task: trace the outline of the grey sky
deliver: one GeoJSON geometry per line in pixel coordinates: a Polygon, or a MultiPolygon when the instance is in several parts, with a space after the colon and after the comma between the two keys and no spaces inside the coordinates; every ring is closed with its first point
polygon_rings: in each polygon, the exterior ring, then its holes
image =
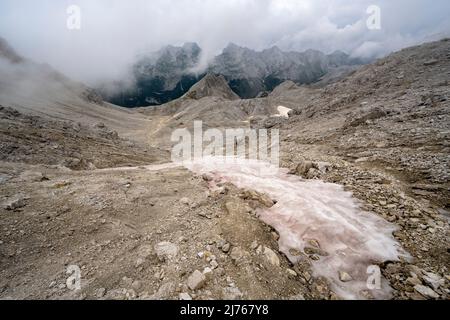
{"type": "Polygon", "coordinates": [[[197,42],[205,50],[205,59],[212,57],[230,42],[256,49],[262,49],[275,45],[285,50],[296,50],[317,49],[327,52],[341,50],[357,56],[381,56],[395,50],[421,42],[434,40],[450,35],[450,1],[446,0],[355,0],[351,1],[337,0],[115,0],[1,0],[0,5],[0,34],[20,53],[38,62],[48,63],[73,78],[93,84],[97,81],[119,77],[138,54],[156,50],[167,44],[177,45],[188,41],[197,42]],[[81,30],[71,31],[66,28],[67,7],[74,4],[81,8],[81,30]],[[369,15],[365,12],[371,4],[381,7],[381,30],[369,30],[365,24],[369,15]]]}

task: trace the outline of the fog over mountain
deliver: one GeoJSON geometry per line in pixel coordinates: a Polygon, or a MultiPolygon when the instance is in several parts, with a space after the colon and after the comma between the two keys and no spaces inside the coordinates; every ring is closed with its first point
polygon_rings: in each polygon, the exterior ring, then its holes
{"type": "Polygon", "coordinates": [[[40,63],[47,63],[68,76],[93,86],[106,80],[127,80],[123,78],[138,55],[156,51],[168,45],[179,46],[187,42],[196,42],[202,49],[200,61],[204,66],[230,43],[259,51],[277,46],[284,51],[304,51],[308,49],[319,50],[327,54],[340,50],[356,57],[379,57],[404,47],[441,38],[449,34],[450,22],[448,15],[450,4],[447,0],[435,0],[432,7],[428,1],[418,0],[377,1],[367,0],[352,2],[341,0],[242,0],[238,1],[222,0],[151,0],[135,0],[131,3],[117,0],[71,0],[54,1],[2,0],[0,4],[0,34],[21,54],[40,63]],[[367,9],[371,5],[378,5],[381,10],[381,30],[369,30],[366,25],[367,9]],[[68,16],[67,9],[71,5],[77,5],[81,10],[81,30],[68,30],[66,24],[68,16]]]}
{"type": "Polygon", "coordinates": [[[325,75],[339,68],[344,68],[342,75],[346,74],[345,70],[352,71],[353,67],[363,63],[365,59],[353,58],[341,51],[337,51],[328,55],[316,50],[308,50],[304,52],[285,52],[275,46],[262,51],[257,51],[230,43],[222,52],[205,65],[201,62],[202,50],[197,43],[187,43],[180,47],[168,46],[157,51],[143,56],[138,59],[125,77],[126,81],[105,82],[98,88],[107,100],[115,104],[128,107],[137,107],[151,105],[159,105],[180,97],[184,94],[207,73],[223,76],[232,90],[242,98],[253,98],[266,95],[284,81],[291,80],[298,84],[310,84],[318,81],[325,75]]]}

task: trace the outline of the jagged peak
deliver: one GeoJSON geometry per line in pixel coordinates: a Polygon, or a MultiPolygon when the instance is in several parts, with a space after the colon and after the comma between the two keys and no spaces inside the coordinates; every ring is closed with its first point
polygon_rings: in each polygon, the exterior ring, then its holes
{"type": "Polygon", "coordinates": [[[182,48],[186,50],[197,51],[197,50],[201,50],[201,47],[195,42],[187,42],[183,44],[182,48]]]}
{"type": "Polygon", "coordinates": [[[223,53],[232,52],[236,52],[253,51],[253,50],[246,47],[243,47],[231,42],[223,49],[223,53]]]}
{"type": "Polygon", "coordinates": [[[187,98],[198,100],[202,98],[210,96],[222,98],[228,100],[236,100],[240,98],[229,86],[224,76],[211,73],[208,73],[185,94],[184,97],[187,98]]]}
{"type": "Polygon", "coordinates": [[[270,48],[263,50],[263,52],[276,53],[283,53],[283,52],[279,47],[275,45],[276,46],[273,46],[270,48]]]}

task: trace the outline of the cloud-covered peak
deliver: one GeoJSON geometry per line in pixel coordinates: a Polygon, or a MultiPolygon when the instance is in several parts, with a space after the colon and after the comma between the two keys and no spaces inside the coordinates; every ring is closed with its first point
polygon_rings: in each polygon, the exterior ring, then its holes
{"type": "Polygon", "coordinates": [[[319,50],[327,54],[340,50],[356,57],[372,58],[382,56],[399,49],[426,41],[431,41],[450,35],[450,22],[448,15],[450,4],[447,0],[436,0],[431,4],[423,0],[379,0],[375,2],[368,0],[350,2],[346,0],[242,0],[238,1],[222,0],[135,0],[131,2],[112,0],[43,1],[13,0],[1,0],[0,5],[0,34],[21,54],[39,62],[48,63],[72,77],[92,84],[104,79],[121,78],[139,54],[155,51],[168,44],[190,46],[196,51],[195,42],[203,49],[201,58],[203,66],[231,42],[239,45],[229,45],[259,51],[276,46],[285,51],[304,51],[308,49],[319,50]],[[78,4],[81,14],[80,30],[67,29],[68,9],[70,4],[78,4]],[[371,14],[366,10],[374,4],[380,9],[380,29],[371,30],[366,26],[371,14]]]}

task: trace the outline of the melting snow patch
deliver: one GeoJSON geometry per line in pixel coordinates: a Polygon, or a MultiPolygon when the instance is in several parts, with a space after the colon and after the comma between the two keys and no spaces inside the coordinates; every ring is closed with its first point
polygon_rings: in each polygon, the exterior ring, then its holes
{"type": "Polygon", "coordinates": [[[278,106],[277,108],[278,114],[274,116],[289,118],[289,112],[293,110],[283,106],[278,106]]]}
{"type": "Polygon", "coordinates": [[[367,284],[370,274],[366,273],[369,266],[386,261],[398,261],[400,256],[409,257],[392,235],[396,227],[373,213],[362,211],[350,192],[346,192],[341,186],[316,180],[303,180],[296,176],[289,175],[286,169],[280,169],[267,163],[256,160],[236,159],[232,161],[219,157],[207,157],[183,165],[197,174],[210,173],[217,182],[229,182],[240,188],[252,189],[267,194],[278,202],[270,209],[262,209],[258,212],[260,219],[277,230],[280,235],[279,249],[295,264],[301,257],[297,252],[317,251],[320,259],[312,262],[314,275],[328,278],[332,284],[332,288],[340,297],[348,299],[365,299],[363,291],[369,291],[376,298],[381,299],[390,298],[391,289],[386,280],[382,279],[380,290],[369,290],[367,284]]]}

